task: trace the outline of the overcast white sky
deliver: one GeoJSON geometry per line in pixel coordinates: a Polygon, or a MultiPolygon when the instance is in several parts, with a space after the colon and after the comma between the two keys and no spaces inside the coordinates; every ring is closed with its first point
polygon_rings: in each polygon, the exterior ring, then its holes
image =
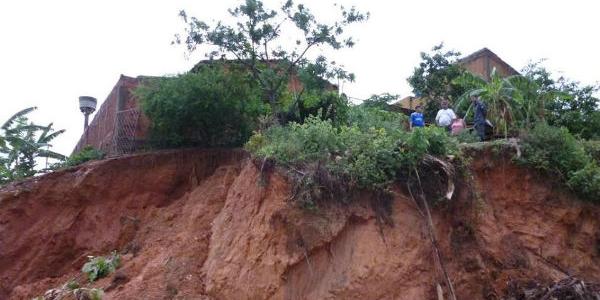
{"type": "MultiPolygon", "coordinates": [[[[226,9],[240,2],[231,0],[209,1],[176,0],[162,1],[138,0],[68,1],[0,1],[0,123],[19,110],[33,105],[40,108],[30,117],[37,123],[55,122],[55,128],[68,130],[55,143],[54,150],[69,155],[83,130],[83,118],[78,108],[77,98],[81,95],[95,96],[102,103],[122,73],[130,76],[174,74],[187,71],[195,62],[203,57],[200,53],[188,60],[182,47],[170,46],[173,35],[182,30],[183,24],[178,15],[179,9],[186,9],[190,15],[207,20],[227,18],[226,9]]],[[[354,26],[351,31],[358,41],[355,48],[339,52],[333,58],[358,76],[356,82],[343,85],[344,92],[353,97],[364,98],[376,93],[389,92],[405,96],[411,94],[406,79],[420,60],[419,53],[442,41],[450,48],[468,54],[484,47],[488,47],[519,71],[531,59],[547,58],[545,65],[549,69],[585,83],[600,81],[600,42],[598,38],[600,30],[600,2],[576,0],[566,1],[469,1],[465,0],[435,1],[340,0],[335,2],[349,6],[353,4],[371,13],[371,19],[366,23],[354,26]]],[[[306,5],[326,17],[332,16],[334,1],[304,0],[306,5]]],[[[266,4],[279,7],[282,1],[265,0],[266,4]]]]}

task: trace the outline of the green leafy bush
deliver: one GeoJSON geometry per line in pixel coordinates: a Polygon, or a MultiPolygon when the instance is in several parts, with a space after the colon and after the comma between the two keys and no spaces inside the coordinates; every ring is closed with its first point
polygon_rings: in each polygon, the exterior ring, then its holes
{"type": "Polygon", "coordinates": [[[100,278],[102,278],[115,271],[119,267],[120,263],[120,256],[114,251],[110,256],[106,257],[101,256],[97,257],[89,256],[89,261],[83,265],[82,270],[83,273],[87,274],[89,281],[92,282],[100,278]]]}
{"type": "Polygon", "coordinates": [[[247,72],[239,71],[233,65],[225,68],[218,64],[198,68],[197,73],[189,73],[170,78],[150,79],[134,91],[141,101],[141,105],[144,112],[151,120],[150,140],[152,146],[160,148],[195,146],[209,147],[230,146],[238,146],[246,142],[254,129],[257,117],[268,112],[268,106],[261,101],[261,91],[249,80],[247,72]]]}
{"type": "Polygon", "coordinates": [[[600,202],[600,168],[595,160],[586,152],[582,142],[578,140],[565,128],[559,128],[540,123],[533,128],[522,140],[522,155],[519,161],[530,166],[561,177],[568,187],[583,199],[595,202],[600,202]]]}
{"type": "Polygon", "coordinates": [[[568,186],[573,190],[579,195],[585,199],[589,200],[593,202],[600,203],[600,168],[597,163],[598,162],[593,161],[588,163],[583,169],[573,172],[568,180],[568,186]]]}
{"type": "Polygon", "coordinates": [[[400,131],[404,131],[408,130],[408,117],[402,114],[383,110],[377,108],[362,106],[362,105],[349,108],[347,126],[355,126],[364,131],[373,128],[382,128],[389,132],[400,131]]]}
{"type": "Polygon", "coordinates": [[[95,160],[99,160],[105,158],[105,153],[97,149],[96,149],[89,145],[87,145],[79,152],[72,155],[64,161],[66,162],[60,164],[61,167],[67,167],[79,165],[88,161],[95,160]]]}
{"type": "Polygon", "coordinates": [[[476,132],[471,130],[462,130],[462,131],[454,137],[461,143],[473,143],[478,142],[481,140],[480,139],[476,132]]]}
{"type": "Polygon", "coordinates": [[[600,141],[598,140],[583,140],[583,145],[586,152],[587,153],[595,160],[600,163],[600,141]]]}
{"type": "MultiPolygon", "coordinates": [[[[351,113],[349,124],[335,128],[330,121],[324,121],[317,118],[308,118],[304,124],[292,123],[286,126],[273,127],[262,133],[255,134],[246,145],[246,149],[253,153],[255,157],[272,159],[278,164],[292,168],[303,174],[299,179],[302,184],[319,189],[324,186],[332,194],[331,189],[347,191],[357,188],[381,192],[385,192],[398,177],[404,177],[420,164],[426,154],[441,156],[457,152],[456,140],[449,137],[444,129],[431,127],[417,129],[412,132],[404,131],[404,118],[390,112],[360,109],[351,113]]],[[[323,191],[311,192],[317,198],[323,191]]]]}

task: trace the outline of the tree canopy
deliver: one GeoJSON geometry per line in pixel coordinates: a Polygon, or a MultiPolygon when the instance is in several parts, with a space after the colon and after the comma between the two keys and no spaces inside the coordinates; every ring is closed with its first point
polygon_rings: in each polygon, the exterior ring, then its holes
{"type": "Polygon", "coordinates": [[[572,133],[580,136],[586,139],[600,139],[600,99],[594,95],[600,91],[600,85],[584,85],[577,81],[572,80],[562,76],[556,79],[552,78],[552,73],[541,66],[541,62],[536,62],[528,64],[522,71],[523,76],[531,80],[536,83],[540,90],[551,94],[552,96],[545,100],[543,104],[545,111],[545,118],[548,123],[555,126],[566,127],[572,133]]]}
{"type": "Polygon", "coordinates": [[[412,89],[414,94],[419,97],[423,97],[425,101],[424,109],[425,117],[430,120],[434,118],[437,111],[440,107],[440,101],[444,99],[454,103],[465,91],[464,87],[452,81],[466,71],[456,63],[462,53],[452,50],[445,50],[443,42],[439,44],[433,47],[429,53],[421,52],[421,61],[417,67],[415,67],[412,75],[407,80],[412,89]]]}
{"type": "Polygon", "coordinates": [[[325,79],[337,78],[347,80],[353,80],[354,76],[335,63],[323,64],[328,61],[325,57],[309,59],[308,53],[312,50],[321,47],[339,49],[353,46],[355,42],[352,37],[346,34],[346,30],[349,25],[362,22],[368,19],[369,14],[361,12],[353,7],[348,9],[343,6],[338,6],[340,13],[339,17],[330,22],[318,20],[307,6],[288,0],[278,9],[267,8],[261,0],[245,0],[243,4],[228,10],[230,15],[236,20],[236,24],[227,24],[220,21],[215,24],[209,24],[194,17],[189,17],[183,9],[180,14],[187,26],[184,36],[177,34],[174,43],[185,44],[190,53],[197,50],[198,46],[205,45],[211,49],[206,56],[231,59],[245,66],[262,90],[264,101],[270,105],[274,116],[285,123],[287,114],[283,112],[285,104],[282,95],[284,94],[291,75],[297,72],[298,68],[311,62],[328,68],[318,74],[325,79]],[[294,45],[289,45],[286,40],[293,36],[294,45]]]}

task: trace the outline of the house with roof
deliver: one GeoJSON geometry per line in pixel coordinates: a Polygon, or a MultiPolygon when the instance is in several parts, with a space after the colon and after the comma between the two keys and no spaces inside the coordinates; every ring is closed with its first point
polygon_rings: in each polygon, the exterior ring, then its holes
{"type": "MultiPolygon", "coordinates": [[[[471,73],[480,77],[489,82],[491,72],[495,67],[497,74],[503,77],[506,77],[519,74],[520,73],[493,52],[487,48],[483,48],[458,60],[456,63],[471,73]]],[[[423,104],[423,98],[411,95],[404,98],[393,104],[397,109],[407,113],[414,111],[416,106],[423,104]]]]}

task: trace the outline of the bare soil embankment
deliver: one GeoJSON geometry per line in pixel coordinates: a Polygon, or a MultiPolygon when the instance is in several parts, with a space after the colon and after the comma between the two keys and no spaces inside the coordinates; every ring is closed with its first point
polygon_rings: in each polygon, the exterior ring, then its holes
{"type": "MultiPolygon", "coordinates": [[[[396,188],[392,216],[394,226],[378,225],[368,194],[350,205],[335,204],[321,205],[316,212],[300,209],[290,202],[290,185],[278,171],[270,172],[262,185],[259,169],[240,150],[184,150],[144,154],[96,162],[0,188],[0,299],[30,299],[77,276],[88,255],[105,255],[116,249],[123,255],[120,270],[93,284],[105,290],[105,299],[435,299],[435,283],[444,283],[436,266],[425,222],[401,186],[396,188]]],[[[441,252],[459,299],[499,299],[516,286],[522,286],[531,281],[546,283],[572,275],[591,281],[600,281],[600,207],[578,201],[570,194],[559,190],[551,180],[484,151],[476,154],[471,167],[474,181],[458,184],[453,200],[431,208],[441,252]]]]}

